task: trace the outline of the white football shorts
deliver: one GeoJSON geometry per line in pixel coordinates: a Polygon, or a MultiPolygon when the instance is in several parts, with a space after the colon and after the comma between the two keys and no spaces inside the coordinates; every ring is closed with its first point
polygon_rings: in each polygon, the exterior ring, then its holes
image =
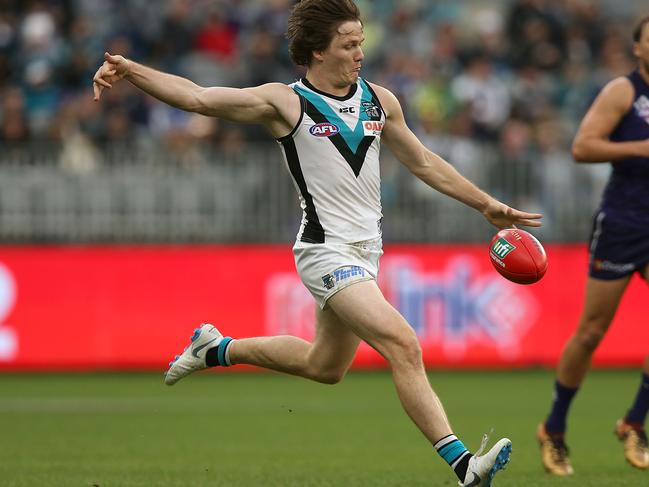
{"type": "Polygon", "coordinates": [[[379,268],[379,260],[383,252],[381,238],[346,244],[332,243],[315,244],[297,241],[294,246],[293,250],[297,271],[302,281],[321,308],[325,307],[328,299],[336,293],[348,286],[357,282],[377,279],[379,268]]]}

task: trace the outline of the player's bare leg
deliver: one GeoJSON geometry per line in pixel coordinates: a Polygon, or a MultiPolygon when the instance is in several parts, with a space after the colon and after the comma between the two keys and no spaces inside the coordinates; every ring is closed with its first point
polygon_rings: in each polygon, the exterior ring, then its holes
{"type": "Polygon", "coordinates": [[[604,336],[615,314],[622,296],[630,280],[630,276],[615,280],[602,280],[589,277],[587,281],[584,306],[578,328],[574,334],[567,343],[562,354],[557,370],[557,378],[564,386],[574,388],[579,387],[590,367],[592,355],[604,336]]]}
{"type": "Polygon", "coordinates": [[[165,384],[172,385],[190,374],[216,365],[227,366],[238,364],[254,365],[311,379],[319,382],[333,384],[341,380],[351,364],[360,340],[348,327],[341,323],[335,314],[329,310],[317,310],[316,336],[313,343],[293,336],[262,337],[233,340],[229,337],[224,337],[213,325],[205,324],[195,330],[190,343],[185,350],[172,361],[165,377],[165,384]]]}
{"type": "Polygon", "coordinates": [[[405,410],[418,427],[432,443],[453,432],[441,403],[429,384],[423,364],[420,345],[415,332],[406,321],[384,298],[374,281],[364,281],[345,288],[334,295],[329,301],[329,305],[338,316],[359,336],[388,360],[391,366],[397,393],[405,410]]]}
{"type": "Polygon", "coordinates": [[[249,364],[290,374],[329,384],[335,384],[342,379],[350,366],[360,342],[359,337],[342,322],[330,308],[323,310],[317,309],[316,335],[313,343],[293,336],[282,336],[239,339],[233,342],[229,351],[231,364],[249,364]]]}
{"type": "Polygon", "coordinates": [[[173,364],[167,374],[166,382],[171,385],[192,372],[209,367],[209,354],[218,351],[218,365],[250,364],[330,384],[339,382],[347,372],[362,337],[390,362],[397,391],[404,409],[459,477],[461,486],[489,486],[494,475],[508,463],[511,450],[511,442],[505,438],[498,441],[489,451],[480,455],[486,443],[486,436],[477,455],[471,455],[461,442],[453,435],[442,405],[430,386],[423,365],[419,343],[415,333],[405,320],[384,298],[374,281],[363,281],[350,286],[340,291],[331,298],[327,309],[317,311],[316,336],[313,343],[291,336],[262,337],[233,340],[223,336],[209,324],[198,328],[189,346],[173,364]],[[210,343],[215,343],[206,353],[203,349],[210,343]]]}
{"type": "MultiPolygon", "coordinates": [[[[638,390],[631,407],[627,412],[625,416],[617,421],[614,432],[623,445],[625,458],[630,465],[636,468],[643,469],[649,469],[649,448],[645,426],[646,419],[649,408],[649,357],[647,357],[643,365],[641,382],[638,390]]],[[[649,283],[649,266],[646,266],[642,274],[645,280],[649,283]]]]}
{"type": "Polygon", "coordinates": [[[471,456],[462,443],[454,436],[446,414],[440,400],[431,387],[423,364],[421,347],[413,329],[399,313],[384,298],[375,281],[362,281],[337,292],[329,301],[329,305],[342,320],[360,337],[380,353],[390,363],[394,383],[403,408],[419,429],[455,471],[459,478],[461,486],[488,486],[497,471],[503,468],[509,460],[511,442],[506,438],[499,440],[485,455],[479,455],[486,444],[486,437],[476,456],[471,456]],[[455,449],[454,453],[449,455],[444,449],[455,449]]]}
{"type": "Polygon", "coordinates": [[[538,426],[536,435],[540,446],[542,463],[546,471],[554,475],[561,476],[571,475],[574,471],[570,461],[568,449],[565,440],[566,423],[569,407],[591,364],[592,355],[604,336],[614,316],[622,296],[630,280],[630,276],[616,280],[603,280],[591,278],[587,279],[584,306],[578,328],[565,346],[557,368],[555,387],[555,396],[551,411],[546,421],[538,426]]]}

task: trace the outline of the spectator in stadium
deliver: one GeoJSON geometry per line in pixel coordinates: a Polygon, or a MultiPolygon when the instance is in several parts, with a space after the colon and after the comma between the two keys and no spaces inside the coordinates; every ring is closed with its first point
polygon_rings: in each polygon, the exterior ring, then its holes
{"type": "Polygon", "coordinates": [[[540,226],[541,215],[511,208],[478,189],[443,159],[426,149],[407,127],[400,104],[389,90],[361,79],[363,29],[358,8],[352,0],[304,0],[295,6],[288,22],[289,49],[294,63],[308,67],[306,77],[290,85],[274,83],[243,89],[219,87],[203,88],[184,78],[156,71],[119,55],[108,54],[93,78],[95,99],[123,78],[147,93],[174,107],[236,122],[262,124],[278,142],[299,193],[304,218],[293,249],[299,275],[319,305],[314,343],[290,336],[262,337],[232,340],[207,323],[196,329],[188,348],[171,363],[164,380],[169,386],[195,371],[214,366],[249,364],[332,384],[340,381],[350,366],[361,339],[366,341],[389,361],[397,392],[405,411],[456,474],[461,486],[490,486],[492,478],[509,460],[512,442],[504,437],[482,456],[487,437],[474,456],[453,433],[443,408],[428,381],[417,336],[402,316],[386,301],[376,283],[379,259],[382,254],[379,166],[379,147],[382,140],[413,174],[435,189],[481,212],[488,221],[501,229],[515,225],[540,226]]]}
{"type": "Polygon", "coordinates": [[[510,43],[510,54],[512,64],[516,66],[523,64],[531,64],[542,69],[553,71],[559,69],[564,59],[565,43],[565,33],[561,23],[553,8],[544,0],[517,0],[512,5],[507,22],[507,30],[510,43]]]}
{"type": "Polygon", "coordinates": [[[456,99],[470,107],[471,117],[474,127],[473,132],[476,137],[485,140],[496,140],[500,130],[506,122],[510,113],[511,97],[507,86],[494,71],[493,63],[489,57],[480,53],[473,56],[468,62],[465,72],[454,79],[451,85],[452,92],[456,99]]]}
{"type": "MultiPolygon", "coordinates": [[[[647,202],[649,191],[649,17],[644,17],[633,32],[633,51],[638,60],[638,68],[624,77],[619,77],[608,83],[595,100],[584,118],[573,143],[573,158],[579,162],[612,162],[612,174],[595,217],[590,242],[590,261],[584,306],[578,328],[567,343],[557,369],[552,408],[546,421],[538,426],[537,435],[541,450],[543,465],[548,472],[560,476],[572,475],[573,471],[565,441],[568,409],[590,366],[591,358],[609,327],[632,276],[636,271],[649,282],[649,206],[647,202]]],[[[649,408],[649,356],[644,363],[640,387],[631,407],[615,426],[615,433],[623,444],[625,458],[634,468],[649,469],[649,451],[644,426],[649,408]]]]}
{"type": "Polygon", "coordinates": [[[19,89],[15,88],[10,88],[2,92],[2,101],[0,104],[0,113],[3,115],[0,119],[0,143],[11,145],[17,143],[23,142],[29,138],[29,130],[25,118],[25,104],[23,96],[19,89]]]}

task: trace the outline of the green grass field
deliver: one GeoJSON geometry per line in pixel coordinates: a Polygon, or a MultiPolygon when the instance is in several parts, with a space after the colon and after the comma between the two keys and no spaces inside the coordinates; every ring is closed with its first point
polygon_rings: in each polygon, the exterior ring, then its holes
{"type": "MultiPolygon", "coordinates": [[[[456,486],[455,477],[402,412],[387,372],[350,374],[341,385],[326,386],[276,374],[228,374],[204,373],[192,377],[171,388],[165,387],[159,374],[0,375],[0,486],[9,487],[233,486],[269,487],[456,486]]],[[[472,450],[477,449],[482,433],[494,427],[493,437],[509,436],[513,442],[512,464],[493,481],[498,487],[569,486],[649,486],[649,471],[635,471],[624,462],[621,447],[611,432],[615,421],[627,408],[638,382],[638,371],[597,371],[592,373],[573,406],[569,443],[576,472],[570,479],[554,479],[545,474],[540,465],[533,431],[550,403],[551,371],[492,372],[430,372],[431,381],[443,400],[456,432],[472,450]]]]}

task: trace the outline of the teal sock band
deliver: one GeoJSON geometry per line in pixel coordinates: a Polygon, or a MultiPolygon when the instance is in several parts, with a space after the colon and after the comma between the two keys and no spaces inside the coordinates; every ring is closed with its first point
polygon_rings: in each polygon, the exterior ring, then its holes
{"type": "Polygon", "coordinates": [[[438,452],[443,459],[450,465],[451,465],[463,454],[468,450],[466,448],[460,440],[456,440],[441,448],[438,452]]]}
{"type": "Polygon", "coordinates": [[[454,434],[450,434],[436,442],[434,446],[439,455],[443,458],[445,462],[454,467],[455,462],[459,461],[468,451],[464,445],[454,434]]]}
{"type": "Polygon", "coordinates": [[[231,366],[226,359],[226,351],[230,343],[233,339],[230,337],[224,337],[219,344],[217,348],[217,357],[218,365],[223,366],[231,366]]]}

